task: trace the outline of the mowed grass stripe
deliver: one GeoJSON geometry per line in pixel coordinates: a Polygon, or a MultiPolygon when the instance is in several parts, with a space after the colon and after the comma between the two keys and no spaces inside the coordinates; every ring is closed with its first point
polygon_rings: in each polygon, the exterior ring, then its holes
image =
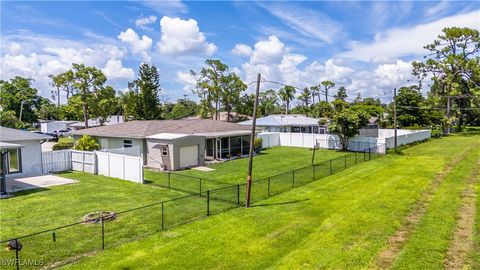
{"type": "Polygon", "coordinates": [[[456,153],[472,144],[476,138],[453,137],[433,141],[405,150],[405,156],[390,156],[362,164],[321,180],[290,191],[264,201],[261,206],[245,209],[238,209],[170,230],[141,241],[106,251],[101,255],[85,259],[69,268],[82,269],[91,267],[117,269],[150,269],[154,268],[169,269],[220,269],[253,269],[280,268],[291,269],[328,268],[343,269],[367,267],[388,239],[398,228],[404,218],[435,176],[456,153]]]}
{"type": "Polygon", "coordinates": [[[407,242],[399,255],[392,268],[395,269],[439,269],[444,268],[444,264],[446,253],[449,247],[457,221],[457,214],[461,204],[461,195],[467,184],[468,177],[476,166],[476,162],[480,157],[480,153],[477,148],[473,148],[464,159],[459,162],[444,179],[437,191],[424,216],[407,242]]]}
{"type": "Polygon", "coordinates": [[[462,200],[462,205],[458,213],[458,220],[456,228],[454,232],[453,238],[448,251],[445,262],[446,269],[464,269],[469,264],[467,260],[469,255],[472,251],[473,243],[474,230],[476,211],[476,199],[477,201],[476,186],[478,185],[480,166],[480,158],[468,179],[468,187],[464,190],[462,200]]]}
{"type": "Polygon", "coordinates": [[[374,268],[383,269],[391,267],[408,238],[419,222],[425,213],[427,207],[434,197],[434,195],[438,188],[445,178],[458,163],[465,158],[465,156],[478,145],[474,144],[469,147],[465,148],[462,152],[458,153],[436,176],[423,193],[417,202],[413,205],[412,209],[401,225],[391,237],[389,238],[387,246],[379,253],[376,259],[371,267],[374,268]]]}

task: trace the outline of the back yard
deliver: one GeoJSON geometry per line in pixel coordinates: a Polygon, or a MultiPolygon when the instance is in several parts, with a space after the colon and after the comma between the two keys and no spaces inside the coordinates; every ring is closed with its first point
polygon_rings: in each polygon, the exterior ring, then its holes
{"type": "Polygon", "coordinates": [[[139,241],[108,250],[65,267],[74,269],[97,268],[122,269],[263,269],[267,268],[294,269],[354,268],[439,269],[444,267],[478,269],[480,259],[480,217],[476,208],[480,206],[478,185],[480,164],[480,135],[470,134],[448,136],[402,150],[404,155],[391,155],[362,164],[258,203],[250,209],[239,208],[168,230],[139,241]]]}

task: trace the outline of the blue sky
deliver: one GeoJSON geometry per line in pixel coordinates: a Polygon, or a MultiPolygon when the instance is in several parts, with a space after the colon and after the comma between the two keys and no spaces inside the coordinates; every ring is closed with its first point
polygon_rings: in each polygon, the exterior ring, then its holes
{"type": "MultiPolygon", "coordinates": [[[[308,2],[262,2],[240,1],[228,2],[182,1],[89,1],[85,2],[1,1],[1,54],[2,66],[0,77],[6,79],[19,75],[34,78],[34,84],[44,96],[50,96],[48,74],[56,74],[69,68],[72,62],[81,62],[101,68],[109,78],[108,83],[122,92],[136,75],[139,64],[143,62],[154,64],[160,69],[163,99],[173,101],[187,93],[191,99],[196,96],[192,93],[194,81],[189,74],[190,69],[199,71],[206,58],[219,58],[248,83],[260,72],[265,78],[301,87],[317,84],[326,78],[346,87],[352,96],[357,93],[386,99],[393,88],[412,83],[410,61],[421,59],[425,52],[422,47],[433,40],[443,27],[464,26],[480,29],[480,2],[449,2],[445,1],[399,2],[336,1],[308,2]]],[[[263,84],[264,89],[278,86],[263,84]]]]}

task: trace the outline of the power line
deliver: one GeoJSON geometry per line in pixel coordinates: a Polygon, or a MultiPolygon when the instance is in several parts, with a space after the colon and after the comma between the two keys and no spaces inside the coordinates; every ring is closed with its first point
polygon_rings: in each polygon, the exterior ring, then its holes
{"type": "MultiPolygon", "coordinates": [[[[410,106],[405,106],[397,105],[397,107],[404,108],[419,109],[436,110],[442,110],[446,111],[448,109],[446,108],[440,108],[428,107],[410,106]]],[[[480,110],[480,108],[452,108],[452,110],[480,110]]]]}

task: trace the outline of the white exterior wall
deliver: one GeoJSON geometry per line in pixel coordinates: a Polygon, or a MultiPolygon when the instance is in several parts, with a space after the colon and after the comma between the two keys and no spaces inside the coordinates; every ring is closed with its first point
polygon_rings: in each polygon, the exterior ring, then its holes
{"type": "Polygon", "coordinates": [[[47,122],[45,123],[41,123],[41,132],[48,133],[52,133],[57,130],[67,129],[67,124],[62,122],[47,122]]]}
{"type": "Polygon", "coordinates": [[[10,174],[17,176],[21,175],[34,174],[42,174],[42,154],[41,145],[39,140],[32,140],[30,141],[9,141],[9,143],[18,144],[26,146],[20,149],[21,153],[21,164],[22,172],[18,173],[10,174]]]}

